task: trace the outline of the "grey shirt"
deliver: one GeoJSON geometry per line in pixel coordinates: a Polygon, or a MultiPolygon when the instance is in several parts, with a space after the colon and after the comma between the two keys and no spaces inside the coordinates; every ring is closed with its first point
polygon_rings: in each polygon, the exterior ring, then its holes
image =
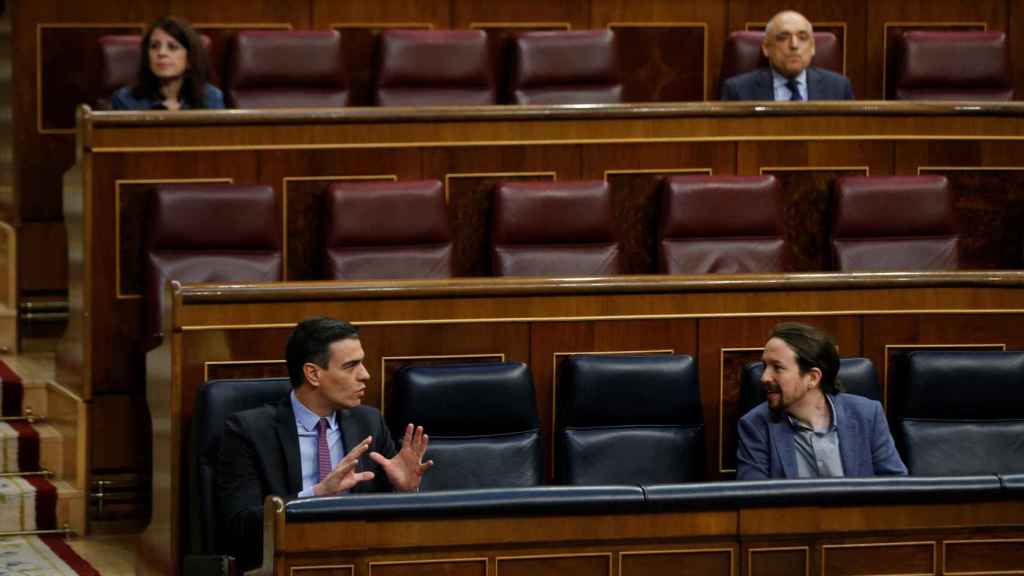
{"type": "Polygon", "coordinates": [[[786,417],[794,433],[794,450],[798,474],[798,478],[840,477],[844,476],[839,447],[839,440],[836,411],[830,394],[825,394],[831,417],[831,423],[828,429],[819,431],[812,429],[787,413],[786,417]]]}

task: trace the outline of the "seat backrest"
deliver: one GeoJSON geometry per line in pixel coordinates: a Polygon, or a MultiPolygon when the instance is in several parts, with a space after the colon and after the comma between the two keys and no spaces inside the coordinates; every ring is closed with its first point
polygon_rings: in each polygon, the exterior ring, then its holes
{"type": "MultiPolygon", "coordinates": [[[[840,358],[839,371],[837,377],[844,389],[844,393],[854,394],[878,401],[883,402],[883,394],[874,365],[869,359],[856,357],[840,358]]],[[[749,411],[766,400],[766,395],[761,380],[764,370],[764,363],[759,361],[745,364],[741,372],[740,395],[738,409],[738,413],[741,417],[749,411]]]]}
{"type": "Polygon", "coordinates": [[[833,214],[834,218],[832,234],[833,266],[840,271],[930,270],[953,270],[959,267],[959,241],[954,194],[944,176],[926,176],[898,177],[844,177],[837,180],[833,214]]]}
{"type": "Polygon", "coordinates": [[[268,186],[256,186],[221,184],[175,184],[156,186],[150,195],[145,270],[147,336],[150,340],[146,346],[155,346],[161,338],[161,316],[164,304],[164,291],[167,281],[174,280],[184,283],[219,282],[267,282],[280,280],[282,276],[281,219],[273,189],[268,186]]]}
{"type": "Polygon", "coordinates": [[[506,182],[497,187],[494,199],[492,261],[494,274],[500,276],[601,276],[621,273],[619,248],[612,229],[611,199],[607,183],[603,181],[561,181],[557,182],[506,182]]]}
{"type": "Polygon", "coordinates": [[[445,278],[452,276],[452,250],[443,185],[438,180],[388,182],[339,182],[330,186],[325,197],[325,231],[324,256],[325,276],[332,279],[445,278]]]}
{"type": "Polygon", "coordinates": [[[659,232],[659,272],[678,274],[783,272],[791,270],[790,249],[785,237],[783,193],[775,177],[770,175],[753,177],[688,175],[671,177],[665,180],[662,189],[659,232]]]}
{"type": "Polygon", "coordinates": [[[890,379],[900,383],[904,395],[900,403],[901,437],[905,461],[911,474],[941,476],[1024,473],[1024,352],[976,351],[917,351],[896,356],[890,379]]]}
{"type": "Polygon", "coordinates": [[[474,363],[403,367],[394,375],[387,415],[388,423],[396,442],[400,441],[408,423],[422,425],[430,440],[426,458],[434,460],[435,466],[422,478],[421,491],[455,489],[535,486],[543,483],[544,454],[538,421],[533,383],[529,368],[523,363],[474,363]]]}
{"type": "MultiPolygon", "coordinates": [[[[136,84],[142,50],[140,46],[142,35],[104,35],[99,38],[99,66],[98,77],[95,82],[92,100],[97,109],[105,110],[110,108],[112,94],[121,87],[136,84]]],[[[202,34],[200,39],[209,56],[212,42],[209,36],[202,34]]],[[[214,63],[210,61],[210,80],[215,81],[217,71],[214,63]]]]}
{"type": "Polygon", "coordinates": [[[379,40],[375,89],[375,103],[381,106],[437,106],[492,105],[497,103],[497,90],[485,32],[481,30],[412,30],[392,29],[381,32],[379,40]]]}
{"type": "Polygon", "coordinates": [[[1014,98],[1009,52],[1005,32],[953,31],[926,31],[914,30],[903,33],[897,42],[894,56],[896,69],[895,93],[889,96],[901,100],[985,100],[1008,101],[1014,98]]]}
{"type": "MultiPolygon", "coordinates": [[[[769,62],[762,52],[765,31],[760,31],[739,31],[731,33],[727,39],[723,58],[720,78],[722,82],[731,77],[769,66],[769,62]]],[[[810,65],[845,75],[844,64],[844,48],[832,32],[814,32],[815,52],[810,65]]]]}
{"type": "Polygon", "coordinates": [[[556,399],[556,481],[572,484],[640,484],[696,481],[703,478],[705,469],[704,430],[697,366],[692,357],[683,355],[572,355],[563,360],[558,368],[556,399]]]}
{"type": "Polygon", "coordinates": [[[597,104],[622,102],[623,93],[615,32],[607,29],[603,30],[525,32],[514,36],[510,42],[512,69],[510,84],[511,100],[512,104],[597,104]]]}
{"type": "Polygon", "coordinates": [[[349,92],[341,43],[341,34],[336,30],[245,30],[237,33],[231,40],[229,54],[227,96],[234,107],[251,109],[339,107],[348,106],[349,92]]]}
{"type": "Polygon", "coordinates": [[[219,554],[225,552],[218,528],[216,477],[222,435],[225,421],[232,414],[279,400],[288,394],[292,387],[288,378],[271,378],[267,379],[238,379],[209,381],[199,388],[191,424],[190,454],[186,460],[190,469],[189,510],[190,525],[184,532],[190,536],[191,554],[219,554]]]}

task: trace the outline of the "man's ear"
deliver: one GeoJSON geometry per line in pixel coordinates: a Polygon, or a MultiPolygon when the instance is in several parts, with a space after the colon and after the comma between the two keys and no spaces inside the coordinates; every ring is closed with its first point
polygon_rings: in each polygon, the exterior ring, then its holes
{"type": "Polygon", "coordinates": [[[767,36],[766,38],[766,42],[762,44],[761,49],[762,53],[764,57],[770,60],[770,58],[767,45],[767,36]]]}
{"type": "Polygon", "coordinates": [[[303,371],[306,382],[310,383],[315,388],[319,387],[320,383],[319,381],[320,371],[320,367],[311,362],[308,362],[303,365],[303,371]]]}
{"type": "Polygon", "coordinates": [[[811,387],[815,388],[819,387],[822,377],[822,373],[820,369],[816,367],[813,367],[805,373],[811,378],[811,387]]]}

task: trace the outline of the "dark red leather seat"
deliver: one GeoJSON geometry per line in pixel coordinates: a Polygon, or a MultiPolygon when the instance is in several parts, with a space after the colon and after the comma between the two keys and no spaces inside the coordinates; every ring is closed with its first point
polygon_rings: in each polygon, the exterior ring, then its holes
{"type": "Polygon", "coordinates": [[[375,102],[381,106],[438,106],[491,105],[497,103],[497,90],[488,49],[486,33],[481,30],[410,30],[392,29],[380,33],[375,94],[375,102]]]}
{"type": "Polygon", "coordinates": [[[898,43],[895,58],[898,67],[894,98],[902,100],[986,100],[1011,101],[1014,94],[1006,35],[1000,32],[936,31],[908,31],[903,34],[898,43]]]}
{"type": "Polygon", "coordinates": [[[784,237],[784,199],[776,178],[770,175],[752,177],[730,176],[677,176],[666,179],[662,192],[659,233],[659,272],[672,274],[783,272],[791,271],[790,248],[784,237]]]}
{"type": "MultiPolygon", "coordinates": [[[[764,31],[739,31],[731,33],[726,42],[720,78],[723,82],[728,78],[764,67],[770,66],[762,51],[764,31]]],[[[845,75],[843,47],[832,32],[814,32],[815,54],[810,65],[845,75]]]]}
{"type": "Polygon", "coordinates": [[[493,273],[499,276],[603,276],[621,273],[619,249],[612,230],[611,197],[605,181],[577,181],[573,182],[510,182],[500,185],[495,192],[493,226],[493,273]]]}
{"type": "Polygon", "coordinates": [[[165,285],[170,279],[185,283],[221,282],[267,282],[280,280],[282,276],[281,225],[280,208],[271,187],[216,184],[161,185],[154,189],[150,197],[145,269],[147,335],[151,338],[150,346],[157,344],[162,336],[161,315],[164,304],[165,285]]]}
{"type": "Polygon", "coordinates": [[[231,40],[227,96],[234,107],[254,109],[283,108],[317,108],[340,107],[348,105],[349,97],[340,33],[336,30],[322,31],[250,31],[239,31],[231,40]]]}
{"type": "Polygon", "coordinates": [[[959,242],[953,194],[944,176],[898,177],[846,177],[838,179],[836,186],[832,240],[834,267],[841,271],[927,270],[957,270],[959,242]]]}
{"type": "Polygon", "coordinates": [[[389,182],[341,182],[331,185],[325,197],[326,232],[324,262],[326,277],[336,279],[411,278],[446,278],[452,276],[452,250],[443,185],[437,180],[389,182]]]}
{"type": "Polygon", "coordinates": [[[519,34],[511,40],[512,72],[510,83],[511,101],[515,104],[596,104],[621,102],[623,89],[621,82],[615,33],[610,30],[587,30],[583,31],[538,31],[519,34]]]}

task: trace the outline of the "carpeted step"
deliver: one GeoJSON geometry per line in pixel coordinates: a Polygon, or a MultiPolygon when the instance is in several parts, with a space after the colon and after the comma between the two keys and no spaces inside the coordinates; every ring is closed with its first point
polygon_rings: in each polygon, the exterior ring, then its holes
{"type": "Polygon", "coordinates": [[[52,426],[44,422],[29,423],[25,421],[0,422],[0,472],[33,472],[46,469],[58,477],[62,476],[64,463],[63,456],[64,447],[60,433],[52,426]]]}
{"type": "Polygon", "coordinates": [[[74,515],[84,504],[83,495],[65,481],[52,481],[40,476],[15,476],[0,478],[0,532],[51,530],[62,528],[70,524],[74,515]]]}

